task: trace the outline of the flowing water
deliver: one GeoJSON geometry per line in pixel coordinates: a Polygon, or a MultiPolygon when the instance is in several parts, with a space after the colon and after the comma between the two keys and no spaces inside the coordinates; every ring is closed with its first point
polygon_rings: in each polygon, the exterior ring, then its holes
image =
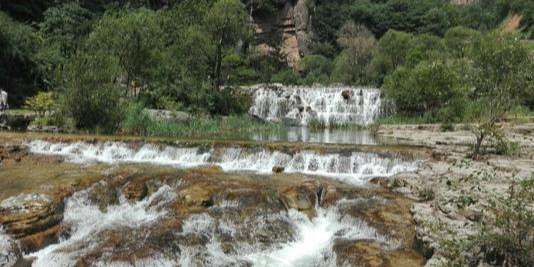
{"type": "MultiPolygon", "coordinates": [[[[212,207],[205,213],[191,215],[184,221],[182,230],[167,237],[166,242],[180,242],[179,248],[170,248],[160,254],[130,262],[112,261],[112,255],[103,255],[92,265],[97,266],[245,266],[249,264],[256,266],[297,267],[314,266],[336,266],[336,256],[332,249],[336,239],[351,240],[374,240],[386,244],[392,249],[396,246],[385,237],[381,235],[362,221],[349,215],[344,215],[339,211],[360,202],[343,200],[328,208],[316,207],[317,213],[315,217],[310,219],[307,215],[296,210],[285,212],[263,211],[242,221],[235,218],[240,212],[239,203],[226,203],[212,207]],[[274,226],[286,232],[269,238],[269,244],[261,239],[262,233],[272,230],[274,226]],[[198,238],[206,240],[197,245],[179,240],[194,240],[198,238]],[[224,247],[231,240],[233,247],[231,252],[224,251],[224,247]]],[[[93,188],[76,193],[67,200],[64,216],[64,223],[71,225],[72,230],[69,237],[56,244],[26,256],[35,259],[32,266],[41,267],[53,266],[62,267],[74,266],[80,257],[91,254],[107,241],[103,236],[109,231],[120,229],[132,236],[140,236],[147,235],[147,231],[153,230],[161,220],[170,217],[165,207],[177,197],[169,186],[163,186],[150,197],[140,202],[130,203],[122,195],[118,204],[108,206],[106,211],[102,211],[90,198],[93,188]]],[[[138,243],[147,242],[139,238],[138,243]]]]}
{"type": "Polygon", "coordinates": [[[324,123],[325,125],[348,124],[367,125],[373,122],[380,114],[381,103],[380,90],[368,88],[342,87],[277,87],[273,88],[260,88],[256,89],[253,95],[253,105],[249,111],[250,114],[269,121],[285,121],[300,125],[307,125],[314,121],[324,123]]]}
{"type": "Polygon", "coordinates": [[[288,127],[287,131],[274,132],[268,133],[261,133],[263,132],[256,133],[246,139],[257,141],[286,142],[309,143],[336,144],[345,144],[368,145],[376,145],[379,143],[377,139],[367,131],[347,128],[331,129],[317,129],[313,130],[306,127],[288,127]]]}
{"type": "Polygon", "coordinates": [[[374,153],[360,152],[352,152],[347,154],[331,153],[320,153],[315,151],[307,150],[291,153],[261,149],[249,149],[237,147],[229,147],[220,149],[210,148],[187,148],[146,144],[136,149],[124,143],[112,142],[92,144],[83,142],[71,143],[52,143],[44,141],[33,141],[28,144],[32,153],[66,156],[71,162],[83,163],[98,162],[111,163],[146,163],[164,165],[171,165],[184,168],[213,164],[220,166],[224,171],[250,171],[265,174],[271,174],[274,167],[282,167],[286,173],[300,173],[333,177],[354,184],[360,184],[373,177],[387,177],[401,172],[414,171],[417,167],[417,162],[406,161],[398,158],[384,157],[374,153]]]}
{"type": "MultiPolygon", "coordinates": [[[[68,163],[45,159],[46,165],[40,165],[39,157],[29,164],[38,168],[54,168],[54,164],[69,164],[62,177],[84,177],[84,173],[102,171],[102,179],[90,186],[86,186],[62,200],[60,239],[33,252],[23,248],[11,230],[11,222],[0,226],[0,266],[10,267],[23,261],[29,266],[43,267],[98,266],[135,266],[148,267],[165,266],[320,267],[353,266],[384,257],[390,252],[410,250],[399,234],[412,226],[408,208],[399,208],[403,202],[389,196],[362,194],[361,190],[380,190],[367,186],[370,179],[376,177],[389,177],[400,173],[416,171],[420,162],[390,153],[364,152],[349,146],[333,146],[328,144],[377,145],[378,141],[367,132],[350,129],[309,130],[306,125],[319,123],[326,125],[348,124],[369,125],[380,115],[381,102],[379,89],[342,87],[280,87],[255,89],[250,114],[268,121],[283,121],[296,126],[283,133],[260,133],[238,138],[264,142],[259,145],[236,143],[189,145],[171,145],[117,142],[54,142],[35,140],[25,143],[32,155],[48,158],[63,157],[68,163]],[[274,142],[314,143],[314,145],[290,144],[269,145],[274,142]],[[369,251],[352,245],[372,243],[369,251]],[[379,255],[371,251],[376,248],[380,249],[379,255]]],[[[22,218],[27,209],[35,212],[55,200],[43,189],[39,196],[46,197],[46,201],[25,197],[32,194],[0,200],[0,223],[5,215],[15,211],[15,219],[22,218]]],[[[407,240],[413,240],[415,233],[408,229],[407,240]]],[[[422,266],[422,258],[414,263],[405,266],[422,266]]],[[[33,213],[26,222],[34,222],[33,213]]]]}

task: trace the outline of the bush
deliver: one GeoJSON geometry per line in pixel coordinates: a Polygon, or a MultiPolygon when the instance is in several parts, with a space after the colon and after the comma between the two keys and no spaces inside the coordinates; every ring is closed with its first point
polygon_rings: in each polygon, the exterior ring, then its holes
{"type": "Polygon", "coordinates": [[[145,110],[144,104],[137,102],[132,102],[128,107],[125,114],[124,120],[121,125],[122,131],[126,133],[140,135],[146,135],[149,127],[153,123],[149,115],[145,110]]]}
{"type": "Polygon", "coordinates": [[[50,114],[57,106],[52,92],[39,92],[38,94],[26,99],[25,104],[25,108],[26,108],[35,112],[36,112],[39,117],[44,117],[47,113],[50,114]]]}
{"type": "Polygon", "coordinates": [[[513,185],[509,188],[507,196],[494,199],[492,206],[495,207],[496,216],[495,227],[486,228],[481,231],[481,236],[480,240],[488,255],[499,265],[527,267],[528,266],[534,266],[534,178],[530,178],[526,180],[513,185]]]}
{"type": "Polygon", "coordinates": [[[285,85],[297,85],[301,84],[301,79],[299,75],[294,71],[290,69],[286,69],[288,70],[283,70],[273,75],[271,79],[271,82],[276,83],[281,83],[285,85]]]}

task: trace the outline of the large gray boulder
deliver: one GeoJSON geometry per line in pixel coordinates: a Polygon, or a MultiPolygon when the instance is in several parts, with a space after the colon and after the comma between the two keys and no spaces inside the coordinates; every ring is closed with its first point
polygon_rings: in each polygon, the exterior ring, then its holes
{"type": "Polygon", "coordinates": [[[159,110],[157,109],[147,109],[147,111],[150,117],[155,120],[163,120],[179,122],[186,122],[191,120],[192,119],[192,115],[186,112],[180,111],[159,110]]]}

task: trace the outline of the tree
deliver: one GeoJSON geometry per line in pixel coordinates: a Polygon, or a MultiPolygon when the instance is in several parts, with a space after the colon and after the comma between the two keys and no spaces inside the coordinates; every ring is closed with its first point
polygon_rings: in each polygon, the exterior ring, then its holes
{"type": "Polygon", "coordinates": [[[304,83],[310,85],[314,83],[320,83],[325,84],[329,82],[329,78],[331,67],[331,62],[326,58],[320,55],[306,55],[299,63],[300,67],[302,70],[302,74],[304,78],[304,83]]]}
{"type": "MultiPolygon", "coordinates": [[[[465,86],[459,74],[454,67],[442,60],[434,61],[423,61],[413,68],[403,66],[399,68],[392,74],[386,78],[383,86],[386,97],[394,102],[396,108],[399,113],[415,115],[421,115],[425,113],[432,115],[436,115],[441,109],[446,108],[456,107],[455,100],[461,97],[465,90],[465,86]]],[[[456,115],[461,116],[461,114],[456,115]]]]}
{"type": "Polygon", "coordinates": [[[92,52],[80,53],[68,60],[61,72],[61,78],[60,89],[64,96],[62,107],[67,116],[73,120],[74,126],[78,129],[93,129],[97,128],[106,132],[113,132],[119,125],[123,112],[122,110],[121,99],[122,94],[115,81],[120,69],[118,58],[109,55],[102,51],[90,51],[92,52]]]}
{"type": "Polygon", "coordinates": [[[481,33],[475,30],[463,27],[455,27],[448,30],[445,34],[443,39],[444,43],[450,52],[454,55],[458,57],[466,57],[471,47],[476,39],[480,38],[481,33]]]}
{"type": "Polygon", "coordinates": [[[208,30],[212,34],[216,48],[216,58],[213,70],[215,88],[219,88],[221,84],[221,76],[223,53],[223,47],[235,45],[239,39],[245,35],[247,28],[247,15],[245,12],[245,6],[238,0],[218,0],[211,8],[206,17],[205,24],[208,30]]]}
{"type": "Polygon", "coordinates": [[[42,88],[41,84],[42,80],[40,75],[42,71],[41,59],[38,52],[42,42],[32,27],[14,21],[6,14],[0,11],[0,87],[9,93],[9,102],[15,106],[22,104],[25,97],[35,94],[38,88],[42,88]]]}
{"type": "Polygon", "coordinates": [[[391,73],[398,67],[404,64],[406,60],[406,56],[411,47],[412,43],[413,35],[408,33],[401,32],[393,30],[389,30],[379,41],[378,44],[376,57],[373,59],[373,63],[375,70],[380,77],[378,79],[383,79],[386,75],[391,73]]]}
{"type": "Polygon", "coordinates": [[[503,136],[496,125],[506,114],[509,110],[519,103],[519,99],[525,90],[532,90],[534,79],[534,63],[530,51],[523,42],[515,35],[510,33],[492,32],[484,35],[475,42],[470,56],[472,63],[469,75],[469,80],[473,89],[473,96],[481,107],[474,118],[477,123],[477,127],[473,127],[473,132],[476,137],[476,143],[472,157],[474,159],[478,158],[481,145],[485,138],[490,137],[495,137],[499,139],[503,136]]]}
{"type": "Polygon", "coordinates": [[[44,12],[44,20],[39,24],[40,32],[46,41],[47,45],[58,49],[63,58],[69,57],[70,55],[74,54],[83,43],[84,39],[91,31],[91,25],[92,13],[88,10],[83,8],[76,2],[70,2],[57,7],[52,7],[44,12]]]}
{"type": "Polygon", "coordinates": [[[120,67],[123,74],[128,94],[131,97],[136,97],[140,94],[153,67],[157,65],[157,57],[162,47],[162,32],[157,12],[142,8],[131,10],[108,11],[96,25],[88,40],[90,49],[94,51],[99,50],[118,58],[120,67]]]}
{"type": "Polygon", "coordinates": [[[427,34],[421,34],[415,36],[411,41],[410,49],[408,51],[406,55],[406,64],[410,66],[415,66],[419,63],[423,61],[432,61],[439,58],[446,58],[446,48],[441,39],[435,36],[427,34]]]}
{"type": "Polygon", "coordinates": [[[336,58],[334,76],[334,80],[342,81],[342,82],[350,84],[366,85],[371,82],[371,62],[375,53],[376,41],[372,33],[363,25],[357,25],[350,21],[349,21],[339,30],[337,42],[340,47],[344,48],[341,54],[336,58]]]}

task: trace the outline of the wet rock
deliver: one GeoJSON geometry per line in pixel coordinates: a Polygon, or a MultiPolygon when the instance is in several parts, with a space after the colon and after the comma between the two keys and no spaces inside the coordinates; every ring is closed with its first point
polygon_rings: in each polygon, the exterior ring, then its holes
{"type": "Polygon", "coordinates": [[[181,197],[187,206],[208,207],[213,205],[212,195],[212,191],[205,185],[199,184],[187,188],[183,190],[178,193],[181,197]]]}
{"type": "Polygon", "coordinates": [[[402,249],[390,250],[384,249],[384,244],[381,244],[375,241],[368,240],[354,241],[338,240],[333,247],[337,255],[337,266],[355,266],[378,267],[411,267],[424,266],[425,260],[423,257],[413,250],[407,249],[402,249]]]}
{"type": "Polygon", "coordinates": [[[305,110],[305,107],[303,106],[298,106],[297,108],[300,114],[301,113],[305,110]]]}
{"type": "Polygon", "coordinates": [[[27,129],[27,131],[31,132],[50,133],[58,133],[62,131],[63,130],[59,127],[57,126],[28,126],[27,129]]]}
{"type": "Polygon", "coordinates": [[[122,192],[125,197],[130,200],[136,201],[140,201],[141,200],[145,197],[147,196],[147,188],[144,182],[145,181],[130,181],[125,184],[122,188],[122,192]]]}
{"type": "Polygon", "coordinates": [[[275,173],[283,173],[285,170],[285,168],[281,166],[275,166],[272,168],[272,172],[275,173]]]}
{"type": "Polygon", "coordinates": [[[341,92],[342,97],[346,100],[350,100],[351,99],[353,95],[352,90],[345,90],[341,92]]]}
{"type": "Polygon", "coordinates": [[[320,206],[325,207],[323,206],[328,206],[334,203],[340,199],[340,194],[334,186],[327,184],[327,185],[323,187],[321,192],[320,199],[320,206]]]}
{"type": "Polygon", "coordinates": [[[295,191],[290,190],[285,192],[281,195],[281,199],[286,209],[296,209],[300,211],[305,211],[312,210],[314,206],[313,205],[311,200],[306,196],[300,193],[295,191]]]}

